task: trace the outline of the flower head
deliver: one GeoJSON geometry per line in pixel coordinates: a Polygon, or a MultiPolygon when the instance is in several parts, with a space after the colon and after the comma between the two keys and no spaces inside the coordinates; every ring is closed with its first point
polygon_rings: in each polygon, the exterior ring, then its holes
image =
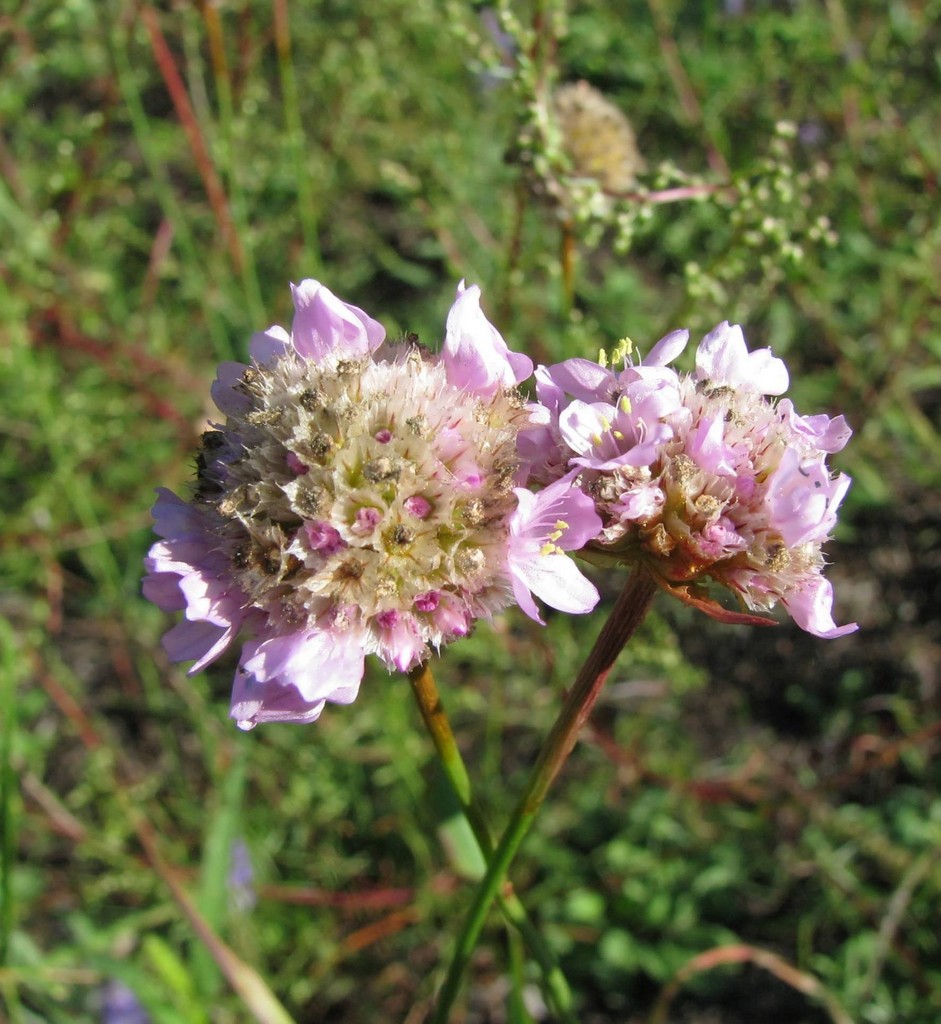
{"type": "Polygon", "coordinates": [[[413,341],[390,345],[380,324],[310,279],[294,288],[295,313],[291,334],[276,326],[251,339],[252,364],[223,363],[211,393],[226,422],[202,435],[194,496],[189,503],[161,489],[154,510],[158,540],[148,555],[144,594],[166,610],[185,610],[185,618],[164,637],[167,651],[176,660],[196,660],[190,672],[199,671],[226,649],[240,632],[247,634],[233,688],[232,714],[246,729],[259,721],[309,721],[318,718],[326,701],[346,703],[356,698],[367,654],[376,654],[391,668],[407,671],[440,646],[469,632],[475,619],[490,617],[515,599],[538,619],[530,589],[552,605],[571,611],[590,611],[598,594],[562,553],[602,528],[592,503],[568,482],[535,496],[527,490],[516,438],[531,416],[514,388],[533,371],[529,358],[511,351],[480,309],[480,289],[461,286],[449,316],[442,353],[436,357],[413,341]]]}
{"type": "Polygon", "coordinates": [[[593,498],[604,525],[585,551],[597,560],[646,565],[665,589],[718,617],[731,621],[755,621],[754,617],[726,611],[705,595],[703,583],[709,579],[733,591],[748,609],[765,612],[780,602],[803,629],[822,637],[837,637],[857,629],[855,624],[836,626],[831,616],[833,590],[824,577],[822,548],[836,521],[836,511],[850,484],[848,476],[829,472],[825,456],[844,447],[851,433],[843,417],[800,417],[789,400],[771,401],[789,386],[786,366],[767,349],[749,352],[740,327],[722,323],[698,345],[695,373],[682,376],[666,365],[684,349],[688,333],[674,331],[655,346],[646,361],[619,371],[585,360],[572,360],[535,372],[540,408],[519,446],[536,477],[545,481],[576,471],[579,486],[593,498]]]}

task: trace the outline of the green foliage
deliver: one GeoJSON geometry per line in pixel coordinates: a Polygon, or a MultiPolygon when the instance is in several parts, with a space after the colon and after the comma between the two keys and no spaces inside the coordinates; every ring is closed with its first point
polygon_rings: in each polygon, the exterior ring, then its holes
{"type": "MultiPolygon", "coordinates": [[[[732,943],[773,951],[817,979],[856,1022],[934,1024],[941,1012],[938,927],[941,802],[937,773],[941,308],[937,301],[941,143],[937,114],[940,3],[696,4],[670,0],[617,4],[497,2],[493,11],[429,0],[290,4],[288,46],[272,4],[243,0],[223,5],[35,0],[0,22],[0,514],[0,672],[0,1016],[16,1024],[98,1020],[109,982],[128,985],[156,1022],[247,1019],[141,837],[149,828],[170,873],[243,963],[254,966],[300,1022],[398,1020],[431,996],[478,865],[469,854],[404,679],[372,667],[353,708],[330,707],[317,726],[239,733],[225,717],[232,658],[192,681],[159,648],[168,619],[138,596],[154,486],[185,490],[215,362],[244,356],[251,332],[289,319],[288,281],[314,275],[398,332],[413,330],[434,347],[458,278],[481,283],[487,311],[513,345],[546,362],[609,348],[627,333],[643,351],[672,327],[702,333],[724,318],[741,320],[752,343],[787,355],[798,409],[846,413],[857,434],[838,463],[855,478],[833,563],[840,619],[859,618],[863,632],[831,645],[782,626],[766,632],[718,625],[662,602],[616,666],[602,701],[512,872],[514,885],[563,963],[586,1021],[644,1020],[689,958],[732,943]],[[584,78],[631,118],[647,168],[625,195],[580,175],[551,116],[552,89],[584,78]],[[255,874],[256,905],[239,904],[229,881],[235,841],[245,841],[255,874]]],[[[448,650],[436,674],[483,804],[494,823],[504,820],[600,621],[549,615],[546,629],[510,614],[448,650]]],[[[692,975],[672,1001],[675,1020],[826,1021],[824,1005],[760,970],[722,968],[692,975]]],[[[509,975],[517,1020],[533,966],[504,963],[496,916],[471,980],[472,1020],[505,1019],[481,1008],[509,975]]],[[[622,581],[596,575],[608,599],[622,581]]]]}

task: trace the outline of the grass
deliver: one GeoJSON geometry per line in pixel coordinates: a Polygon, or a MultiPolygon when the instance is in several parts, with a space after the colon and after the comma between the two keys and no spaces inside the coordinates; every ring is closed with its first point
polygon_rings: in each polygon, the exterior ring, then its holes
{"type": "MultiPolygon", "coordinates": [[[[740,4],[498,4],[521,28],[513,44],[469,5],[422,2],[178,5],[31,0],[0,16],[0,505],[1,511],[0,1016],[16,1024],[100,1020],[113,983],[129,985],[155,1022],[248,1020],[252,995],[225,980],[200,920],[267,983],[296,1021],[421,1020],[442,973],[452,927],[471,897],[464,840],[404,680],[372,667],[358,701],[306,729],[272,726],[241,735],[226,718],[231,658],[192,681],[158,646],[169,621],[138,594],[154,486],[185,489],[216,362],[243,356],[252,331],[289,319],[289,281],[314,275],[385,323],[435,344],[458,278],[482,284],[486,308],[512,345],[543,361],[595,353],[628,333],[643,347],[676,325],[701,333],[727,317],[788,360],[798,409],[846,413],[857,433],[838,465],[855,478],[831,557],[840,619],[859,619],[860,634],[827,644],[783,624],[769,632],[715,625],[682,609],[659,604],[621,665],[511,876],[575,988],[582,1021],[781,1021],[934,1024],[941,1007],[936,909],[941,885],[937,643],[941,326],[937,294],[941,144],[934,105],[941,6],[937,2],[740,4]],[[590,183],[572,183],[557,138],[533,121],[532,89],[584,77],[631,117],[648,167],[643,187],[689,189],[699,198],[657,203],[631,195],[599,200],[590,183]],[[244,841],[254,870],[255,903],[239,901],[227,881],[232,848],[244,841]]],[[[490,818],[503,820],[599,622],[550,617],[546,630],[512,614],[449,649],[435,672],[490,818]]],[[[494,919],[473,965],[465,1021],[539,1020],[534,975],[494,919]]],[[[595,576],[609,600],[619,581],[595,576]]]]}

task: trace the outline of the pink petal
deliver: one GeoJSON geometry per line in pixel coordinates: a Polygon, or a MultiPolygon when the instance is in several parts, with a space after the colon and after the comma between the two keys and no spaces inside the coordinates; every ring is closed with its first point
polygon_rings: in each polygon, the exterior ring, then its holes
{"type": "Polygon", "coordinates": [[[529,377],[533,370],[533,363],[527,356],[510,351],[503,338],[492,324],[487,320],[480,307],[480,290],[478,286],[465,287],[462,281],[458,287],[457,297],[448,315],[442,357],[448,380],[452,385],[476,392],[483,396],[492,396],[500,387],[509,388],[529,377]]]}
{"type": "Polygon", "coordinates": [[[187,675],[195,675],[224,652],[232,641],[238,630],[234,627],[223,628],[213,623],[184,619],[173,627],[161,640],[168,657],[174,661],[196,661],[188,671],[187,675]]]}
{"type": "Polygon", "coordinates": [[[533,614],[535,607],[530,598],[527,602],[520,601],[520,584],[547,604],[563,612],[578,614],[590,612],[601,598],[597,589],[579,570],[572,559],[562,554],[550,554],[527,560],[511,560],[511,571],[514,593],[524,612],[537,621],[542,622],[538,614],[533,614]]]}
{"type": "Polygon", "coordinates": [[[167,489],[156,488],[157,499],[151,510],[151,514],[154,520],[154,531],[160,538],[175,538],[195,534],[205,537],[205,521],[197,509],[167,489]]]}
{"type": "Polygon", "coordinates": [[[145,560],[145,565],[151,572],[172,573],[178,576],[183,576],[197,570],[201,562],[211,554],[206,537],[196,534],[184,534],[177,538],[158,541],[152,545],[145,560]]]}
{"type": "Polygon", "coordinates": [[[836,626],[832,617],[833,590],[830,582],[822,576],[813,576],[795,591],[786,595],[782,600],[797,625],[812,634],[827,639],[839,637],[854,632],[858,629],[858,624],[852,623],[840,627],[836,626]]]}
{"type": "Polygon", "coordinates": [[[220,364],[217,369],[217,375],[210,388],[212,400],[219,410],[226,415],[236,415],[243,414],[251,408],[251,400],[249,396],[234,389],[248,367],[243,363],[228,361],[220,364]]]}
{"type": "Polygon", "coordinates": [[[779,395],[786,391],[789,383],[788,372],[783,361],[773,356],[769,348],[749,353],[741,327],[724,321],[702,339],[696,354],[696,378],[731,387],[749,387],[765,395],[779,395]]]}
{"type": "Polygon", "coordinates": [[[541,625],[545,625],[545,620],[540,616],[538,607],[533,599],[532,594],[524,573],[515,571],[511,566],[510,573],[510,580],[515,599],[520,609],[529,617],[541,625]]]}
{"type": "MultiPolygon", "coordinates": [[[[575,399],[562,413],[559,420],[559,427],[562,438],[571,450],[578,454],[590,454],[597,458],[602,457],[600,450],[617,414],[617,409],[606,403],[596,403],[590,404],[575,399]]],[[[605,448],[605,454],[614,454],[608,452],[605,448]]]]}
{"type": "Polygon", "coordinates": [[[843,449],[852,435],[852,431],[843,414],[831,419],[822,413],[818,416],[806,417],[805,421],[816,434],[818,449],[828,453],[836,453],[843,449]]]}
{"type": "Polygon", "coordinates": [[[789,399],[783,399],[777,406],[783,422],[787,423],[795,433],[823,452],[831,454],[843,449],[852,435],[852,431],[843,415],[831,418],[825,414],[810,416],[800,416],[789,399]]]}
{"type": "Polygon", "coordinates": [[[603,524],[596,511],[594,500],[572,483],[575,473],[571,474],[534,493],[522,488],[515,488],[518,504],[510,520],[511,547],[515,536],[534,539],[540,547],[549,540],[564,550],[578,550],[600,534],[603,524]],[[565,523],[559,538],[550,538],[556,531],[560,522],[565,523]]]}
{"type": "Polygon", "coordinates": [[[145,576],[142,581],[142,590],[144,597],[166,612],[179,611],[186,607],[186,600],[179,588],[179,577],[174,574],[157,572],[145,576]]]}
{"type": "Polygon", "coordinates": [[[765,501],[772,523],[789,547],[812,541],[823,543],[836,522],[837,510],[850,485],[850,478],[842,474],[835,478],[831,478],[823,462],[803,462],[794,448],[787,448],[778,466],[767,482],[765,501]]]}
{"type": "Polygon", "coordinates": [[[294,685],[306,701],[334,700],[337,693],[348,693],[358,686],[364,672],[364,653],[361,639],[353,633],[333,634],[325,630],[309,630],[245,643],[242,657],[242,668],[260,683],[278,681],[283,685],[294,685]]]}
{"type": "Polygon", "coordinates": [[[556,418],[565,398],[565,392],[553,379],[552,370],[540,364],[535,371],[536,393],[539,405],[537,407],[544,407],[549,412],[551,417],[556,418]]]}
{"type": "Polygon", "coordinates": [[[243,600],[240,592],[235,595],[230,594],[227,582],[214,577],[203,571],[196,571],[188,574],[180,579],[179,587],[187,602],[187,618],[193,621],[200,620],[210,622],[218,626],[229,626],[241,620],[242,615],[240,610],[243,600]]]}
{"type": "Polygon", "coordinates": [[[710,417],[704,417],[697,424],[687,441],[687,453],[703,469],[712,474],[727,476],[736,476],[736,470],[732,451],[724,444],[725,426],[724,414],[720,413],[710,417]]]}
{"type": "MultiPolygon", "coordinates": [[[[586,402],[610,402],[617,387],[617,374],[589,359],[573,358],[551,366],[547,372],[552,384],[574,398],[586,402]]],[[[544,401],[543,395],[539,394],[540,401],[544,401]]]]}
{"type": "Polygon", "coordinates": [[[431,615],[436,627],[446,637],[459,637],[466,636],[470,631],[472,616],[464,604],[452,595],[446,593],[442,593],[437,607],[431,615]]]}
{"type": "Polygon", "coordinates": [[[644,366],[664,366],[675,359],[684,351],[689,339],[689,331],[684,329],[672,331],[657,342],[642,362],[644,366]]]}
{"type": "Polygon", "coordinates": [[[250,340],[249,347],[249,355],[256,364],[263,366],[285,355],[290,348],[290,338],[285,329],[277,325],[273,325],[264,332],[255,333],[250,340]]]}
{"type": "Polygon", "coordinates": [[[380,643],[380,655],[385,662],[404,672],[412,668],[420,662],[425,649],[425,643],[418,630],[413,616],[407,613],[403,614],[393,611],[376,616],[381,628],[380,643]]]}
{"type": "Polygon", "coordinates": [[[292,285],[295,308],[295,314],[292,326],[292,338],[295,350],[303,357],[319,362],[329,355],[354,358],[368,355],[381,345],[385,337],[385,329],[359,308],[343,302],[318,281],[306,279],[297,286],[292,285]]]}
{"type": "Polygon", "coordinates": [[[253,728],[257,723],[272,722],[305,723],[315,721],[320,715],[325,705],[325,700],[306,701],[295,687],[283,685],[277,682],[261,683],[239,670],[235,674],[231,702],[230,717],[236,720],[239,727],[246,730],[253,728]]]}
{"type": "Polygon", "coordinates": [[[658,513],[664,504],[665,494],[657,482],[649,482],[635,485],[621,494],[618,500],[617,510],[620,521],[641,520],[647,519],[658,513]]]}
{"type": "Polygon", "coordinates": [[[597,403],[591,405],[574,400],[560,416],[559,425],[560,433],[565,443],[577,456],[570,459],[570,464],[603,471],[625,466],[649,466],[657,457],[659,447],[673,436],[673,429],[667,424],[636,417],[640,421],[639,429],[635,429],[635,412],[624,413],[613,406],[597,403]],[[635,438],[640,429],[644,430],[641,439],[635,438]]]}

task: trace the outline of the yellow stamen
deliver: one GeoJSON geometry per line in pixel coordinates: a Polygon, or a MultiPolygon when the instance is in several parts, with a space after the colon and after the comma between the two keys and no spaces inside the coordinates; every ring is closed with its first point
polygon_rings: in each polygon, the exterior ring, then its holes
{"type": "Polygon", "coordinates": [[[623,362],[633,351],[633,341],[628,337],[623,337],[617,344],[611,354],[611,361],[612,365],[619,362],[623,362]]]}

